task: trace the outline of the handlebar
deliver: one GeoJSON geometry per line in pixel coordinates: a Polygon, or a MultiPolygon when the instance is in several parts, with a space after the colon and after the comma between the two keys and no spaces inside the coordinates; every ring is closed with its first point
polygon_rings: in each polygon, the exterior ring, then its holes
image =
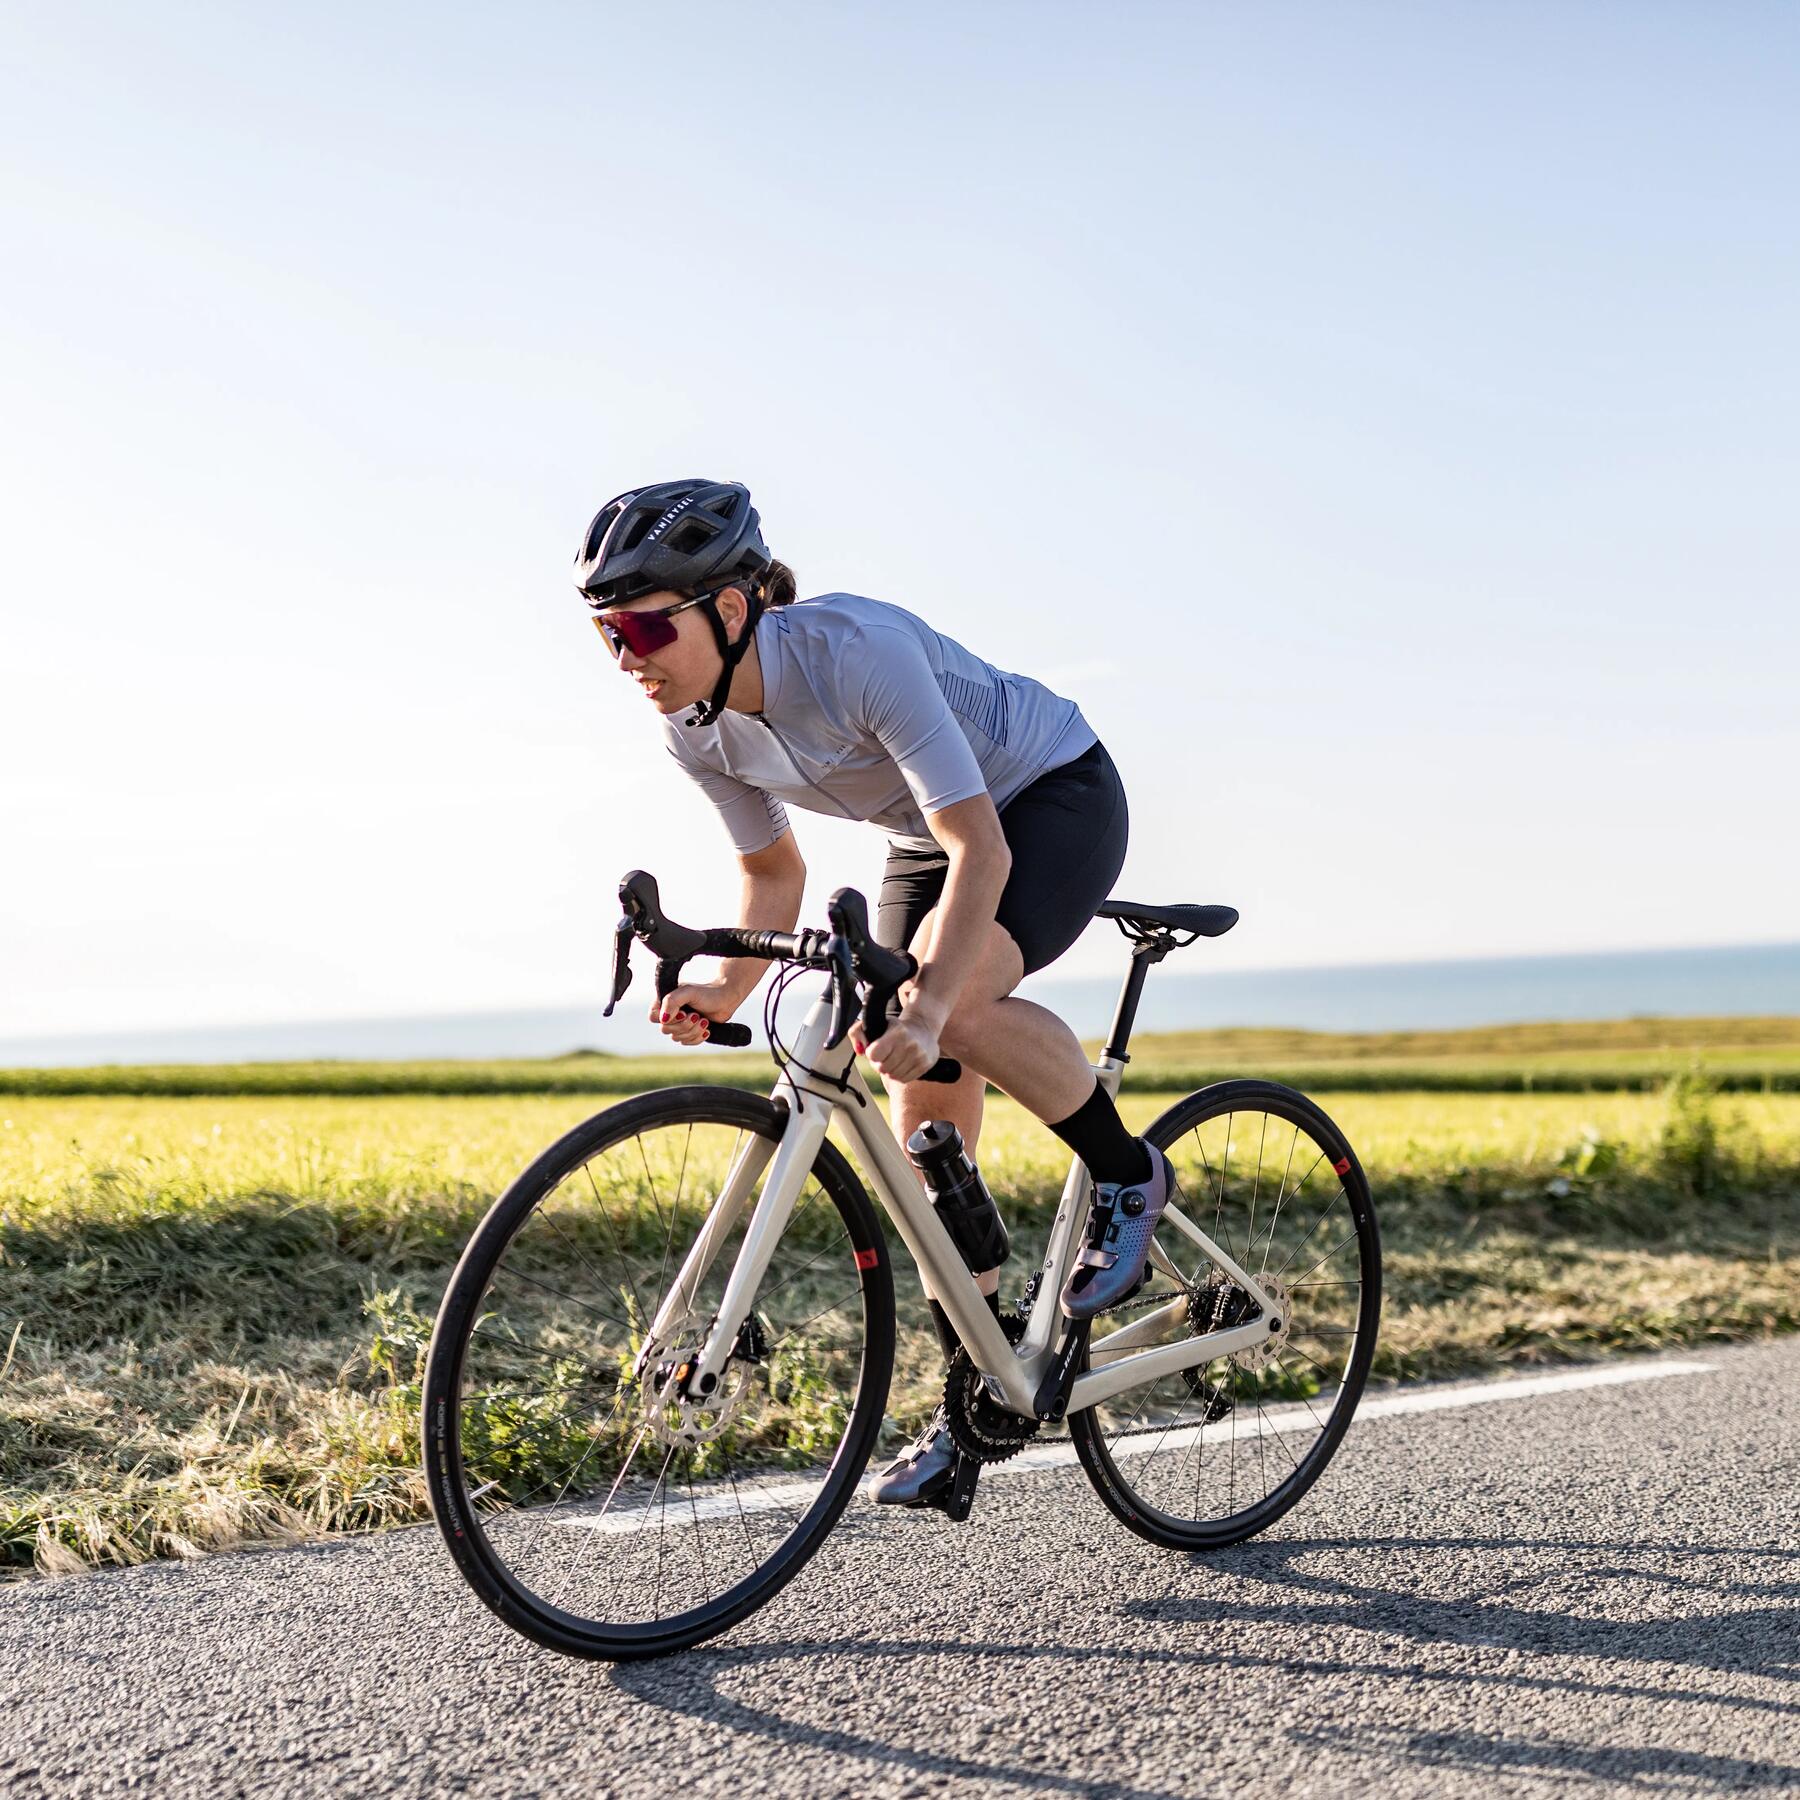
{"type": "MultiPolygon", "coordinates": [[[[615,932],[613,992],[603,1014],[609,1017],[631,982],[629,951],[633,937],[642,939],[655,954],[658,998],[679,986],[682,968],[693,956],[748,957],[795,963],[830,972],[833,990],[833,1016],[827,1047],[836,1047],[859,1020],[865,1044],[883,1036],[901,985],[918,973],[912,955],[877,943],[869,930],[866,899],[849,886],[834,891],[827,904],[830,932],[810,929],[794,933],[738,928],[695,929],[677,924],[663,912],[656,878],[643,871],[631,871],[618,888],[623,913],[615,932]]],[[[750,1029],[738,1023],[709,1023],[707,1042],[722,1047],[741,1047],[753,1041],[750,1029]]],[[[920,1079],[948,1084],[961,1078],[962,1066],[955,1058],[942,1057],[920,1079]]]]}

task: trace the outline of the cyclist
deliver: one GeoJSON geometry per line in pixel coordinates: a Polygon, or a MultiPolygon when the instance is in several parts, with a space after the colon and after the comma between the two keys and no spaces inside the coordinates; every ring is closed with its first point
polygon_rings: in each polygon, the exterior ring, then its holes
{"type": "MultiPolygon", "coordinates": [[[[1110,892],[1126,853],[1127,803],[1116,768],[1075,704],[1027,677],[1000,671],[897,605],[838,592],[800,601],[791,569],[771,557],[744,485],[687,479],[626,491],[600,509],[582,540],[574,576],[610,649],[661,718],[666,749],[717,806],[737,852],[743,882],[738,924],[750,929],[795,929],[806,871],[784,807],[873,822],[890,837],[875,926],[880,941],[912,951],[920,966],[886,1032],[863,1049],[890,1089],[893,1127],[902,1141],[926,1119],[949,1119],[974,1155],[988,1080],[1041,1119],[1086,1165],[1096,1185],[1085,1241],[1059,1303],[1069,1318],[1091,1317],[1135,1286],[1174,1180],[1163,1153],[1128,1132],[1068,1025],[1013,990],[1069,947],[1110,892]],[[919,1081],[943,1053],[960,1059],[965,1074],[951,1086],[919,1081]]],[[[693,1046],[739,1009],[765,971],[759,959],[730,959],[711,981],[683,984],[652,1005],[650,1016],[674,1042],[693,1046]]],[[[930,1498],[948,1484],[956,1452],[941,1413],[873,1485],[877,1501],[905,1504],[930,1498]]],[[[979,1276],[996,1311],[997,1269],[979,1276]]]]}

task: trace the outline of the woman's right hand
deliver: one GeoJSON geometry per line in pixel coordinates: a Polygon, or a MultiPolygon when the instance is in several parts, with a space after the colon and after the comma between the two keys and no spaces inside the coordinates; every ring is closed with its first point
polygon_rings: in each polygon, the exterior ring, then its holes
{"type": "Polygon", "coordinates": [[[723,1023],[731,1017],[740,1001],[723,982],[681,984],[651,1004],[648,1016],[651,1022],[659,1024],[664,1034],[683,1046],[697,1046],[707,1042],[709,1023],[723,1023]],[[684,1007],[692,1009],[690,1014],[681,1014],[684,1007]]]}

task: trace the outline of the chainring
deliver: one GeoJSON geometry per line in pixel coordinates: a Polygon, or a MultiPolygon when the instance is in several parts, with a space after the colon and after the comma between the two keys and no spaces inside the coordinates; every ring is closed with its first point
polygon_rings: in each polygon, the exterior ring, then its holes
{"type": "MultiPolygon", "coordinates": [[[[946,1378],[944,1404],[948,1430],[962,1454],[983,1464],[1003,1461],[1017,1453],[1038,1430],[1038,1420],[1024,1418],[998,1404],[987,1391],[985,1381],[964,1347],[959,1347],[949,1366],[946,1378]]],[[[1001,1315],[999,1322],[1010,1344],[1017,1346],[1025,1334],[1026,1320],[1016,1315],[1001,1315]]]]}

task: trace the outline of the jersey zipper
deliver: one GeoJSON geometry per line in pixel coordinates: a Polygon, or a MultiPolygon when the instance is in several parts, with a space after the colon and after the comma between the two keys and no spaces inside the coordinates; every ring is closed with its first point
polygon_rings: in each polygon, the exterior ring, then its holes
{"type": "Polygon", "coordinates": [[[768,731],[781,750],[799,782],[828,804],[822,810],[834,811],[839,817],[854,818],[848,808],[831,796],[800,769],[797,759],[786,741],[763,713],[756,713],[751,715],[768,731]]]}

